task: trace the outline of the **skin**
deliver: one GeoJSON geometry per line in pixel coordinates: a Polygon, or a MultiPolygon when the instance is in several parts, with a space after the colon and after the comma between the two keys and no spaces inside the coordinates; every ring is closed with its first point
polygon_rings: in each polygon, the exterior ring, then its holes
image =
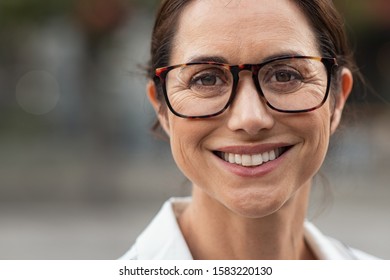
{"type": "MultiPolygon", "coordinates": [[[[241,72],[236,99],[227,111],[214,118],[202,120],[192,120],[176,117],[168,110],[162,113],[156,94],[154,84],[150,82],[147,89],[148,96],[164,129],[169,136],[173,156],[179,168],[193,184],[193,200],[179,218],[179,223],[194,259],[311,259],[315,257],[304,241],[303,228],[312,180],[323,162],[328,146],[330,137],[339,124],[344,104],[352,88],[352,75],[348,69],[343,69],[341,83],[335,109],[330,97],[322,107],[309,113],[291,114],[278,113],[268,108],[258,94],[249,72],[241,72]],[[265,145],[279,145],[281,143],[293,146],[271,171],[261,176],[240,176],[229,170],[213,152],[224,147],[239,147],[250,148],[265,145]]],[[[203,0],[190,3],[183,12],[180,20],[170,63],[175,64],[185,63],[202,56],[219,56],[231,64],[260,63],[270,56],[284,54],[296,54],[320,56],[316,40],[307,19],[293,3],[287,0],[269,1],[264,0],[226,1],[203,0]]]]}

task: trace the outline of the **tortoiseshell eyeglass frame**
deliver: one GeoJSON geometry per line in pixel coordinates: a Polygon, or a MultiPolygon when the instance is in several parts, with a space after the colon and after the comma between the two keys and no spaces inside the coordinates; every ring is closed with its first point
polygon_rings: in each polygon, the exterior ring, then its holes
{"type": "Polygon", "coordinates": [[[194,62],[158,68],[155,71],[154,82],[156,86],[162,89],[166,103],[171,112],[175,115],[182,118],[197,119],[211,118],[221,114],[231,105],[236,95],[236,90],[239,80],[239,73],[244,70],[251,71],[253,81],[258,92],[265,101],[266,105],[273,110],[284,113],[302,113],[314,111],[322,106],[326,101],[328,97],[330,89],[332,72],[333,68],[338,66],[336,58],[309,56],[283,56],[268,60],[259,64],[247,64],[233,65],[215,62],[194,62]],[[259,83],[258,74],[261,68],[270,63],[280,60],[286,60],[289,59],[307,59],[316,60],[322,62],[326,69],[327,73],[327,88],[322,102],[316,106],[310,108],[298,110],[287,110],[279,109],[270,104],[264,95],[259,83]],[[223,67],[231,72],[233,79],[233,84],[229,99],[223,108],[216,113],[197,116],[191,116],[180,114],[174,110],[169,100],[166,88],[166,79],[168,72],[176,68],[193,65],[201,65],[203,64],[219,66],[223,67]]]}

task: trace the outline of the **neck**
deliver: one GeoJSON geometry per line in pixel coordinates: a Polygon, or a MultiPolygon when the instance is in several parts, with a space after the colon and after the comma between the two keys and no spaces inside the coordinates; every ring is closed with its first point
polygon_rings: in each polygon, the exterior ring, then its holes
{"type": "Polygon", "coordinates": [[[303,227],[310,188],[310,184],[302,188],[280,209],[274,213],[260,218],[250,218],[237,215],[196,187],[194,187],[192,202],[179,218],[179,223],[183,233],[194,259],[309,259],[314,258],[304,240],[303,227]]]}

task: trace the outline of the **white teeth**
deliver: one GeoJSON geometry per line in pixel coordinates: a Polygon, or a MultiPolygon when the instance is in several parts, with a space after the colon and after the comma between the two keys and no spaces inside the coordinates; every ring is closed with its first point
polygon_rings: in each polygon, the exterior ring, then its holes
{"type": "Polygon", "coordinates": [[[273,150],[259,154],[247,155],[249,154],[240,154],[226,153],[222,153],[221,156],[224,160],[231,163],[240,165],[248,167],[253,166],[258,166],[266,162],[274,160],[278,158],[281,154],[281,149],[279,148],[275,148],[277,149],[273,150]]]}
{"type": "Polygon", "coordinates": [[[264,152],[266,153],[262,153],[263,162],[268,162],[270,157],[269,154],[269,152],[264,152]]]}
{"type": "Polygon", "coordinates": [[[228,161],[231,163],[235,163],[235,155],[230,153],[225,153],[228,154],[228,161]]]}
{"type": "Polygon", "coordinates": [[[237,164],[241,164],[242,163],[242,159],[241,155],[237,154],[235,154],[235,163],[237,164]]]}
{"type": "Polygon", "coordinates": [[[242,161],[242,165],[245,166],[252,166],[252,157],[249,155],[242,155],[241,159],[242,161]]]}
{"type": "Polygon", "coordinates": [[[276,157],[275,151],[273,150],[269,152],[269,160],[271,160],[271,161],[275,159],[276,157]]]}
{"type": "Polygon", "coordinates": [[[254,166],[259,165],[261,165],[263,162],[262,155],[260,154],[256,154],[258,155],[252,155],[252,163],[254,166]]]}

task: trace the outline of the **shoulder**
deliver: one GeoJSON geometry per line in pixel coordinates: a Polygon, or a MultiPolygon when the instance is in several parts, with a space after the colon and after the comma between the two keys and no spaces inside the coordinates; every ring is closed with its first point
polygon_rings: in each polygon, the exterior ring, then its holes
{"type": "Polygon", "coordinates": [[[135,247],[135,243],[124,255],[119,258],[119,260],[138,260],[139,258],[136,246],[135,247]]]}
{"type": "Polygon", "coordinates": [[[138,259],[142,260],[163,259],[171,260],[178,259],[192,259],[189,249],[182,234],[177,221],[177,217],[185,207],[189,201],[188,198],[172,198],[165,202],[161,209],[144,231],[139,235],[134,244],[120,259],[134,260],[138,259]]]}
{"type": "Polygon", "coordinates": [[[325,235],[316,227],[311,223],[306,221],[304,226],[305,230],[305,237],[306,241],[314,253],[319,259],[326,260],[374,260],[378,258],[369,254],[359,250],[351,247],[344,243],[336,239],[329,237],[325,235]]]}
{"type": "Polygon", "coordinates": [[[360,260],[377,260],[380,259],[376,257],[358,249],[351,247],[348,245],[336,239],[329,237],[328,238],[332,243],[340,252],[344,252],[349,258],[347,259],[360,260]]]}

